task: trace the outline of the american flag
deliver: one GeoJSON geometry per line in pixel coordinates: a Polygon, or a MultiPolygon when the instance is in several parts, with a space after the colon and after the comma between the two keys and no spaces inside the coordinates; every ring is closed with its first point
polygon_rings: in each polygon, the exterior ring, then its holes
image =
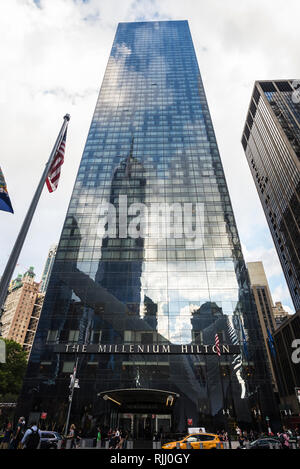
{"type": "Polygon", "coordinates": [[[218,334],[215,334],[215,345],[218,357],[219,356],[221,356],[220,347],[220,343],[219,339],[218,334]]]}
{"type": "Polygon", "coordinates": [[[66,143],[67,130],[66,130],[63,138],[54,158],[46,179],[46,182],[49,192],[52,192],[56,190],[58,186],[59,179],[60,177],[61,167],[64,162],[65,145],[66,143]]]}

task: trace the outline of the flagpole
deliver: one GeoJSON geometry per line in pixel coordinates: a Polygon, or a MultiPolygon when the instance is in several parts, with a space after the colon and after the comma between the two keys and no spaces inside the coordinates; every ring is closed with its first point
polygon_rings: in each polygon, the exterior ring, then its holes
{"type": "MultiPolygon", "coordinates": [[[[71,115],[67,114],[64,117],[64,121],[53,148],[35,193],[23,223],[16,241],[11,253],[0,282],[0,320],[2,310],[7,294],[8,288],[20,254],[22,248],[31,223],[37,205],[39,200],[49,171],[54,158],[62,140],[71,115]]],[[[1,334],[1,326],[0,328],[0,336],[1,334]]]]}

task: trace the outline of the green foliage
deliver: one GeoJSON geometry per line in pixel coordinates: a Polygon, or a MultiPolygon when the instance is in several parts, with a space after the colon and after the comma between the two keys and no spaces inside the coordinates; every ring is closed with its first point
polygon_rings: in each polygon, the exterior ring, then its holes
{"type": "Polygon", "coordinates": [[[0,339],[5,341],[6,347],[6,363],[0,363],[0,393],[1,399],[8,395],[14,395],[18,396],[21,390],[22,385],[27,365],[27,356],[21,345],[11,340],[5,339],[0,339]]]}

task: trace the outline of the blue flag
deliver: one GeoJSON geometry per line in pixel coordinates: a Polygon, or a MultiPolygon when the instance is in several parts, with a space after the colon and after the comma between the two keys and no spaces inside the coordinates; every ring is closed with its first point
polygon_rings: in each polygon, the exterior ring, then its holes
{"type": "Polygon", "coordinates": [[[267,328],[268,338],[268,342],[270,350],[273,356],[274,358],[276,354],[274,343],[274,340],[269,329],[270,328],[267,328]]]}
{"type": "Polygon", "coordinates": [[[0,210],[9,212],[14,213],[10,200],[7,189],[5,180],[0,166],[0,210]]]}

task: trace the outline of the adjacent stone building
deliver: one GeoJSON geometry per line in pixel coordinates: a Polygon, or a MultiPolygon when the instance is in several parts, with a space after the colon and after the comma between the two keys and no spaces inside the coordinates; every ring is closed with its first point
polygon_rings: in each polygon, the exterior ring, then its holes
{"type": "Polygon", "coordinates": [[[23,275],[19,275],[16,279],[11,282],[8,295],[4,304],[4,311],[1,319],[2,323],[2,337],[13,340],[22,345],[27,352],[29,356],[37,327],[39,319],[41,308],[44,298],[44,294],[39,293],[39,283],[35,282],[35,277],[34,268],[30,267],[23,275]]]}

